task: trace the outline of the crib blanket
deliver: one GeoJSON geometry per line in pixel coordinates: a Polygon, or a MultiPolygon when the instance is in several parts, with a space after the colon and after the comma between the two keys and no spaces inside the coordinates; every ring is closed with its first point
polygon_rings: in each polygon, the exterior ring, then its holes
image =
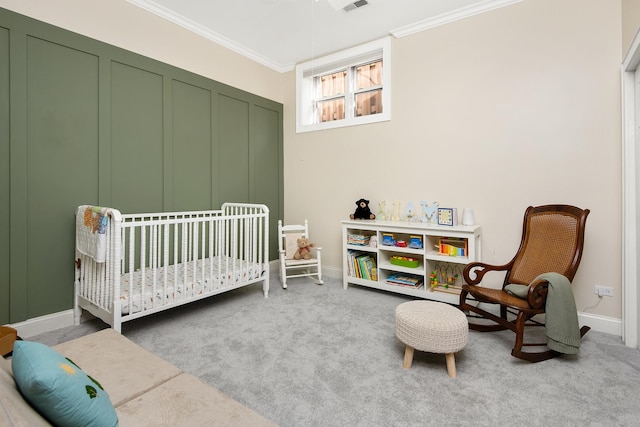
{"type": "Polygon", "coordinates": [[[188,299],[262,277],[266,270],[266,265],[253,264],[228,257],[217,257],[172,265],[153,270],[149,268],[124,274],[121,279],[121,288],[120,297],[122,314],[134,313],[173,303],[184,299],[188,299]],[[236,268],[228,268],[235,263],[236,268]]]}
{"type": "Polygon", "coordinates": [[[79,207],[76,216],[76,246],[78,251],[85,255],[89,256],[99,263],[105,262],[106,254],[106,232],[109,222],[109,212],[108,208],[104,208],[85,205],[79,207]]]}

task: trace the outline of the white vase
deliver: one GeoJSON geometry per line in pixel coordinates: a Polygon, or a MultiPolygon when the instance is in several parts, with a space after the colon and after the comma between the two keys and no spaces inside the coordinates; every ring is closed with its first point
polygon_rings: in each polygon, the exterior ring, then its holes
{"type": "Polygon", "coordinates": [[[462,224],[468,226],[473,226],[475,222],[473,209],[471,208],[465,208],[463,209],[462,218],[462,224]]]}

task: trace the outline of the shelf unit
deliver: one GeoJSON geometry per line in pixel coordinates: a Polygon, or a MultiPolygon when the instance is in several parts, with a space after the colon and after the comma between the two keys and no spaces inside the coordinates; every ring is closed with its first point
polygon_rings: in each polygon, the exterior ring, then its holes
{"type": "Polygon", "coordinates": [[[365,220],[342,220],[343,258],[343,286],[345,290],[352,284],[438,301],[457,304],[462,282],[462,270],[467,263],[481,260],[481,227],[477,225],[471,226],[441,226],[416,222],[365,220]],[[395,275],[409,275],[423,282],[418,287],[396,285],[388,283],[389,278],[395,275]],[[450,277],[458,274],[455,284],[445,287],[441,282],[434,289],[430,285],[430,276],[436,270],[440,282],[442,281],[441,272],[450,277]],[[412,240],[421,240],[422,248],[403,247],[383,244],[385,237],[395,242],[404,241],[409,245],[412,240]],[[417,267],[408,267],[390,263],[393,256],[410,258],[417,261],[417,267]],[[452,255],[439,253],[440,244],[446,238],[444,242],[460,249],[451,251],[452,255]],[[376,267],[375,274],[360,272],[367,264],[367,258],[374,261],[376,267]],[[354,258],[358,258],[359,262],[354,262],[354,258]],[[377,244],[369,244],[373,240],[377,244]]]}

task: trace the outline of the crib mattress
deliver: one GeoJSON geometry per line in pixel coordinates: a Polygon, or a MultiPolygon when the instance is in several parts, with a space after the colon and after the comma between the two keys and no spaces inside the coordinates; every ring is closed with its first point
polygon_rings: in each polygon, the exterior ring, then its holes
{"type": "Polygon", "coordinates": [[[224,256],[203,259],[156,268],[147,268],[122,275],[120,298],[122,315],[130,314],[159,307],[180,301],[189,299],[221,289],[232,287],[263,277],[266,270],[266,264],[249,262],[224,256]]]}

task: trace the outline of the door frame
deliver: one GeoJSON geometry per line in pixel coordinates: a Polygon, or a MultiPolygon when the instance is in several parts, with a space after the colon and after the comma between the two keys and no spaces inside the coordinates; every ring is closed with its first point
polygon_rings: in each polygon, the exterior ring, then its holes
{"type": "Polygon", "coordinates": [[[622,232],[622,306],[623,315],[622,324],[622,337],[625,344],[630,347],[638,347],[638,312],[640,304],[638,297],[638,213],[638,185],[637,178],[640,165],[636,143],[636,130],[639,125],[637,117],[640,116],[640,111],[636,111],[636,97],[640,97],[640,93],[636,93],[636,73],[640,73],[640,34],[637,33],[621,66],[623,136],[622,141],[622,201],[623,205],[622,232]]]}

